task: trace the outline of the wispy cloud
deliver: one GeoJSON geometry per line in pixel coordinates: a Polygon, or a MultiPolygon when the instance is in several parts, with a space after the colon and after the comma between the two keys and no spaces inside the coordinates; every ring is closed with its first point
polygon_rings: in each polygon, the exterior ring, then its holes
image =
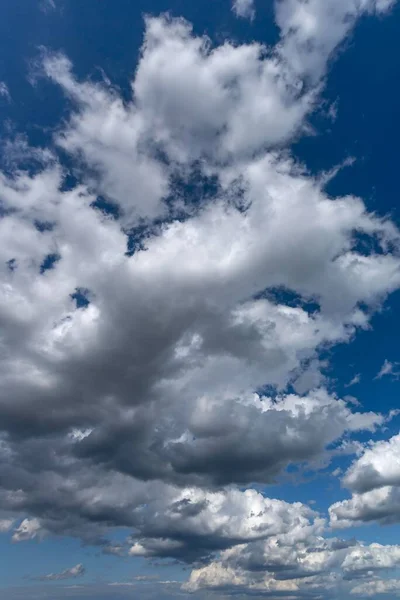
{"type": "Polygon", "coordinates": [[[82,564],[78,564],[75,566],[70,568],[63,571],[59,573],[54,573],[48,574],[38,578],[37,579],[41,581],[55,581],[71,579],[82,577],[86,572],[84,567],[82,564]]]}
{"type": "Polygon", "coordinates": [[[0,97],[2,97],[9,101],[11,100],[11,98],[8,86],[7,85],[4,81],[0,81],[0,97]]]}
{"type": "Polygon", "coordinates": [[[40,5],[40,10],[45,13],[56,10],[57,7],[56,4],[55,0],[41,0],[40,5]]]}
{"type": "Polygon", "coordinates": [[[380,379],[386,376],[390,376],[395,379],[398,379],[400,376],[400,370],[398,370],[399,365],[400,363],[396,362],[391,362],[388,360],[386,358],[380,370],[374,379],[380,379]]]}
{"type": "Polygon", "coordinates": [[[357,374],[344,386],[346,387],[350,387],[359,383],[360,383],[361,379],[361,374],[357,374]]]}
{"type": "Polygon", "coordinates": [[[247,19],[253,20],[255,16],[254,0],[234,0],[232,7],[233,12],[239,17],[247,19]]]}

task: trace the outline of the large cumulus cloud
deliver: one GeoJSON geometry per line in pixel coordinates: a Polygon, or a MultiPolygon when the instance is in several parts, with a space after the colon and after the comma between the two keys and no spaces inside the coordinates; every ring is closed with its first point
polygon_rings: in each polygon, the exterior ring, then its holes
{"type": "MultiPolygon", "coordinates": [[[[341,579],[352,569],[351,552],[321,538],[325,520],[301,503],[289,504],[237,486],[272,483],[289,465],[326,466],[331,445],[357,431],[375,431],[391,416],[361,411],[326,390],[322,349],[351,340],[360,328],[367,328],[373,311],[400,285],[399,231],[390,220],[368,212],[360,197],[330,198],[325,191],[323,178],[312,177],[281,148],[307,127],[306,116],[313,108],[331,55],[362,13],[387,10],[392,2],[335,3],[293,2],[287,0],[276,3],[281,40],[274,50],[256,44],[215,46],[205,37],[195,37],[188,23],[167,17],[147,18],[144,42],[129,103],[107,82],[78,81],[67,58],[44,53],[42,74],[62,88],[69,102],[69,116],[55,134],[55,149],[39,151],[9,144],[6,149],[16,168],[0,174],[1,217],[0,222],[0,509],[4,531],[14,525],[13,540],[21,542],[51,534],[76,536],[112,552],[134,556],[171,557],[201,564],[190,580],[189,588],[235,586],[244,590],[282,595],[315,594],[336,584],[337,574],[329,565],[339,565],[341,579]],[[108,545],[108,533],[114,527],[131,527],[132,535],[118,548],[108,545]],[[256,565],[277,565],[262,582],[251,579],[256,565]],[[214,184],[212,194],[185,184],[194,177],[214,184]],[[22,150],[34,164],[28,171],[14,161],[22,150]],[[60,149],[68,155],[74,178],[57,155],[60,149]],[[218,551],[221,558],[203,566],[218,551]]],[[[363,486],[354,466],[346,479],[363,486]]]]}

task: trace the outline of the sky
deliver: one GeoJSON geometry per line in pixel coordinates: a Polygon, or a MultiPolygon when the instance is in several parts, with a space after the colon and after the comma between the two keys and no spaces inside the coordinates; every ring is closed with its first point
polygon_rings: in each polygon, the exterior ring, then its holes
{"type": "Polygon", "coordinates": [[[0,553],[0,593],[5,600],[240,599],[380,600],[400,597],[400,353],[400,212],[397,201],[400,83],[400,3],[393,0],[0,0],[0,553]]]}

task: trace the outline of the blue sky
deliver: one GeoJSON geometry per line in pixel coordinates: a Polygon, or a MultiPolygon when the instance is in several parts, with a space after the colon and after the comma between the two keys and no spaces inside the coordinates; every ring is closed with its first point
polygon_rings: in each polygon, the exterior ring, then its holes
{"type": "Polygon", "coordinates": [[[397,199],[400,84],[398,42],[400,6],[396,0],[139,0],[1,0],[0,5],[0,551],[0,588],[4,600],[35,599],[224,598],[392,598],[400,596],[400,423],[399,406],[400,216],[397,199]]]}

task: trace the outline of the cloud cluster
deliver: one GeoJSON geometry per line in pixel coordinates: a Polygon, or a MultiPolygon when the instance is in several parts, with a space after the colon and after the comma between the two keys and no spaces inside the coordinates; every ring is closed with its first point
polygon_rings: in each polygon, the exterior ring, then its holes
{"type": "MultiPolygon", "coordinates": [[[[191,576],[188,589],[233,587],[242,590],[284,595],[319,594],[363,565],[397,564],[397,549],[368,548],[370,558],[357,559],[351,548],[320,538],[325,522],[305,505],[270,499],[255,490],[238,487],[272,483],[290,465],[317,469],[329,461],[329,447],[357,431],[376,431],[390,416],[360,410],[326,389],[321,351],[337,343],[350,342],[357,330],[368,327],[372,313],[400,283],[400,232],[390,220],[368,212],[361,198],[330,198],[320,178],[312,177],[281,148],[307,127],[306,116],[314,107],[330,57],[361,14],[386,10],[392,2],[297,2],[281,0],[276,15],[282,38],[274,50],[255,44],[214,46],[207,37],[196,37],[186,21],[167,17],[147,18],[144,42],[129,103],[107,82],[78,81],[67,57],[44,54],[43,73],[61,87],[68,100],[69,115],[55,135],[56,151],[7,147],[11,163],[23,151],[29,154],[30,168],[0,173],[0,423],[0,507],[8,519],[19,518],[12,537],[18,543],[51,534],[76,536],[118,555],[176,558],[202,565],[191,576]],[[117,549],[106,541],[111,527],[130,527],[133,535],[117,549]],[[69,173],[58,156],[58,149],[69,157],[69,173]],[[203,566],[218,551],[221,557],[203,566]]],[[[356,464],[345,477],[360,490],[364,480],[356,464]]],[[[393,474],[377,470],[378,480],[387,482],[393,474]]],[[[70,570],[46,578],[64,579],[70,570]]]]}
{"type": "MultiPolygon", "coordinates": [[[[346,597],[350,594],[362,596],[369,585],[377,593],[384,593],[386,581],[379,578],[381,574],[395,570],[400,564],[400,547],[375,544],[367,546],[352,540],[347,541],[335,538],[325,539],[316,535],[310,530],[298,530],[295,534],[272,537],[265,541],[236,546],[221,553],[218,561],[214,561],[203,567],[193,570],[185,589],[191,592],[201,590],[220,591],[225,593],[279,597],[307,598],[346,597]]],[[[394,589],[393,583],[387,588],[387,592],[394,589]]]]}

